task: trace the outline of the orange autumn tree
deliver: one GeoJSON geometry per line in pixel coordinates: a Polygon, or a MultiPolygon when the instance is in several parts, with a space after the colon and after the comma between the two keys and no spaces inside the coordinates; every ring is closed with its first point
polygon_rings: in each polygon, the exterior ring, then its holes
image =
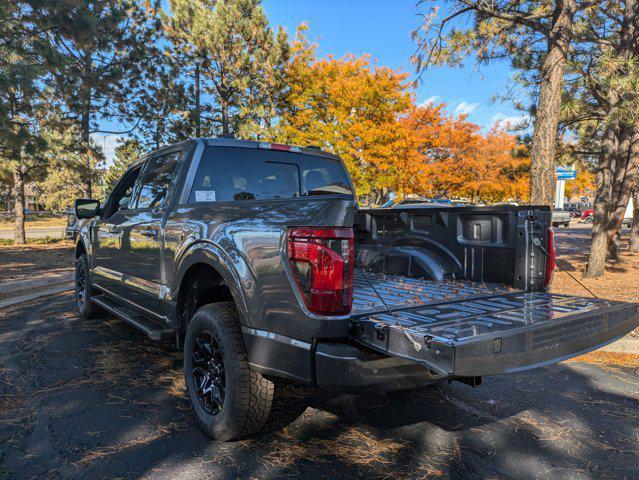
{"type": "Polygon", "coordinates": [[[413,167],[407,171],[413,182],[419,182],[419,186],[411,185],[413,193],[421,193],[427,196],[460,197],[467,198],[474,202],[494,202],[512,199],[527,200],[530,162],[525,147],[519,143],[516,137],[496,127],[485,135],[481,135],[479,126],[467,121],[465,116],[446,116],[443,105],[436,107],[414,108],[402,122],[406,127],[406,134],[412,141],[412,153],[401,153],[412,160],[405,163],[413,167]]]}
{"type": "Polygon", "coordinates": [[[575,180],[566,181],[565,188],[565,196],[569,199],[578,196],[593,196],[596,188],[595,185],[595,175],[586,168],[580,168],[577,172],[575,180]]]}
{"type": "Polygon", "coordinates": [[[382,190],[396,187],[387,174],[393,162],[400,130],[397,120],[410,106],[411,96],[406,80],[408,75],[388,68],[372,66],[369,56],[356,57],[350,54],[338,60],[330,56],[325,59],[317,59],[315,53],[317,45],[309,43],[305,35],[306,26],[302,25],[298,30],[292,49],[292,58],[287,71],[289,87],[274,138],[283,142],[301,145],[317,145],[340,156],[344,161],[356,187],[358,195],[379,194],[382,190]]]}
{"type": "Polygon", "coordinates": [[[300,145],[317,145],[340,156],[349,171],[358,195],[379,200],[383,193],[394,191],[400,198],[411,193],[430,196],[467,197],[474,201],[496,201],[514,198],[521,199],[527,196],[529,162],[514,136],[497,129],[482,136],[479,126],[467,121],[465,116],[448,116],[443,105],[416,106],[405,74],[388,68],[374,66],[368,56],[318,59],[316,55],[317,44],[311,44],[305,36],[306,26],[302,25],[298,30],[292,49],[292,58],[286,71],[288,88],[280,112],[280,117],[271,137],[275,141],[300,145]]]}

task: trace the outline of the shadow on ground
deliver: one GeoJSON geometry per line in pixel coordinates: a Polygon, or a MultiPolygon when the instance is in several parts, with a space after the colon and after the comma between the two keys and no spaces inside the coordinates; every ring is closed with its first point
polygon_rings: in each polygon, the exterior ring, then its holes
{"type": "Polygon", "coordinates": [[[123,477],[128,478],[213,478],[311,477],[426,478],[441,476],[460,478],[610,478],[635,477],[638,469],[639,387],[637,365],[624,366],[566,363],[525,373],[487,379],[479,390],[457,384],[383,395],[352,396],[331,394],[285,385],[290,401],[280,404],[277,418],[297,416],[306,404],[310,407],[282,429],[273,423],[266,432],[249,439],[225,444],[210,441],[196,428],[181,376],[181,355],[170,346],[152,343],[116,318],[84,322],[76,317],[69,294],[0,312],[0,476],[15,478],[52,477],[75,478],[123,477]]]}

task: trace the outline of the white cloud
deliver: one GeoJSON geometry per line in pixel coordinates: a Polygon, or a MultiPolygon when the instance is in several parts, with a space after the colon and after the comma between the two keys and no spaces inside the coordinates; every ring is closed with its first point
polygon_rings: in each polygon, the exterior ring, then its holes
{"type": "Polygon", "coordinates": [[[507,128],[514,129],[523,127],[530,123],[530,116],[526,114],[517,115],[511,116],[506,115],[502,113],[498,113],[491,118],[493,125],[497,124],[496,125],[501,128],[507,128]]]}
{"type": "Polygon", "coordinates": [[[457,105],[455,109],[454,113],[458,115],[465,114],[469,114],[473,112],[479,105],[479,103],[468,103],[464,101],[457,105]]]}
{"type": "Polygon", "coordinates": [[[426,99],[422,102],[418,104],[417,105],[418,108],[423,108],[433,104],[437,101],[438,101],[440,97],[436,95],[435,95],[426,99]]]}
{"type": "Polygon", "coordinates": [[[106,159],[107,165],[111,165],[115,156],[115,149],[119,140],[125,138],[121,135],[115,134],[93,133],[91,137],[96,147],[103,149],[106,159]]]}

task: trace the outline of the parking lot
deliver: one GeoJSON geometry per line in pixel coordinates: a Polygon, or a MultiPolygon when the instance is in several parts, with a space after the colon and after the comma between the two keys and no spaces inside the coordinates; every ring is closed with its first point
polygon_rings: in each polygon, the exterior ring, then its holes
{"type": "MultiPolygon", "coordinates": [[[[484,385],[475,389],[458,383],[393,394],[360,396],[336,395],[283,385],[289,400],[281,402],[268,431],[242,441],[224,444],[211,441],[196,428],[181,377],[181,354],[171,346],[149,342],[141,334],[117,319],[82,321],[76,316],[71,292],[0,309],[0,478],[262,478],[266,477],[385,478],[636,478],[639,466],[639,356],[597,352],[578,359],[527,372],[484,379],[484,385]]],[[[576,239],[588,237],[577,229],[561,229],[558,236],[576,239]]]]}

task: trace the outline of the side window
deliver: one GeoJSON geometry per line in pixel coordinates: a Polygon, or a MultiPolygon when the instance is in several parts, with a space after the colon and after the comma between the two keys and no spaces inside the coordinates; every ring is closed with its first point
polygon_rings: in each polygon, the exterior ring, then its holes
{"type": "Polygon", "coordinates": [[[141,209],[154,208],[161,207],[165,204],[172,184],[172,180],[178,164],[181,152],[173,152],[162,156],[152,158],[146,168],[140,182],[137,201],[136,208],[141,209]]]}
{"type": "Polygon", "coordinates": [[[107,207],[105,218],[110,218],[111,216],[119,211],[129,209],[130,207],[135,183],[141,171],[141,164],[125,173],[114,189],[110,197],[107,207]]]}

